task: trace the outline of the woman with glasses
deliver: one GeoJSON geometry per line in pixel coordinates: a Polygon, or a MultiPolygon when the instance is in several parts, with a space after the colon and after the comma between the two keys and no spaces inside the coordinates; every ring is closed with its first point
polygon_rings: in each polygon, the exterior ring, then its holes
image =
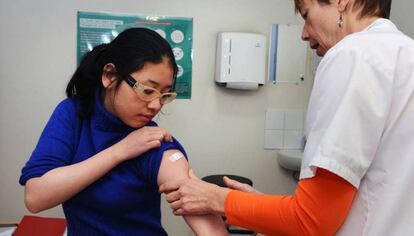
{"type": "MultiPolygon", "coordinates": [[[[168,181],[188,178],[189,167],[183,147],[165,130],[159,127],[152,120],[164,105],[172,101],[177,96],[173,89],[178,69],[170,46],[162,37],[152,30],[141,28],[132,28],[120,33],[111,43],[98,46],[86,54],[69,82],[66,91],[68,97],[57,106],[46,126],[30,158],[22,170],[20,183],[25,186],[25,204],[30,212],[36,213],[62,204],[68,224],[68,235],[167,235],[161,225],[160,198],[158,186],[168,181]]],[[[212,215],[184,217],[187,223],[197,235],[225,235],[225,229],[220,217],[212,215]]]]}

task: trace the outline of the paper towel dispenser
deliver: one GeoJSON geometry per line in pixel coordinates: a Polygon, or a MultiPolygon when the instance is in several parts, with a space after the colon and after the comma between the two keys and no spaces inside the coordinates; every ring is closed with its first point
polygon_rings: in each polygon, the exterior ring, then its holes
{"type": "Polygon", "coordinates": [[[227,32],[218,33],[217,41],[216,62],[216,74],[215,76],[216,84],[223,87],[235,89],[256,89],[265,83],[266,57],[266,38],[264,35],[251,33],[227,32]]]}

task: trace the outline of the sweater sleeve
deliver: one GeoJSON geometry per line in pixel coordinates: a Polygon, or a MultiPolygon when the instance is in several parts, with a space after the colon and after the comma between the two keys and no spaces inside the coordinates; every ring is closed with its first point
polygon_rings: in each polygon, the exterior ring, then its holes
{"type": "Polygon", "coordinates": [[[62,166],[69,165],[73,156],[74,148],[74,127],[73,122],[76,117],[76,109],[71,99],[65,99],[55,109],[46,125],[30,158],[22,169],[19,181],[20,185],[25,185],[26,181],[34,177],[39,177],[51,170],[62,166]]]}
{"type": "Polygon", "coordinates": [[[140,158],[141,166],[141,172],[144,173],[145,177],[150,183],[157,184],[157,180],[158,174],[163,156],[165,151],[172,149],[176,149],[181,151],[184,155],[184,156],[188,161],[187,155],[183,147],[178,141],[177,139],[173,138],[173,142],[169,142],[165,141],[162,142],[160,147],[155,149],[150,150],[145,156],[140,158]]]}
{"type": "Polygon", "coordinates": [[[340,177],[330,172],[319,168],[314,178],[300,180],[294,196],[274,196],[248,193],[232,190],[228,195],[225,202],[225,212],[227,219],[227,223],[246,228],[268,235],[333,235],[340,227],[343,223],[351,207],[353,199],[357,191],[355,187],[340,177]]]}

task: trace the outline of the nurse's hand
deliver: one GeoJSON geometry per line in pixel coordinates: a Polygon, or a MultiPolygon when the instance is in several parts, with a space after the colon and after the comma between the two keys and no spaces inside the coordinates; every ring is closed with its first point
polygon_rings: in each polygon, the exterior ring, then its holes
{"type": "Polygon", "coordinates": [[[144,153],[153,148],[160,147],[163,140],[171,142],[173,141],[171,134],[164,129],[159,127],[149,127],[145,126],[130,133],[130,134],[113,146],[114,152],[118,156],[120,161],[123,161],[137,157],[144,153]]]}
{"type": "Polygon", "coordinates": [[[263,193],[257,190],[251,186],[247,184],[238,182],[238,181],[231,179],[226,176],[222,178],[224,182],[229,188],[236,190],[240,190],[239,191],[251,193],[261,194],[263,193]]]}
{"type": "Polygon", "coordinates": [[[224,203],[227,195],[230,190],[227,188],[222,188],[216,185],[208,183],[199,179],[190,168],[189,175],[189,179],[178,181],[173,181],[160,185],[159,191],[167,194],[166,199],[169,203],[175,215],[193,215],[216,214],[224,215],[224,203]]]}

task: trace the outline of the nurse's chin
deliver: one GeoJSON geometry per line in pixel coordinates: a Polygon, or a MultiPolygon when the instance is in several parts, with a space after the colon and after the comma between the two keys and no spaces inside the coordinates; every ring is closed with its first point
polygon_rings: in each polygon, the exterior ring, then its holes
{"type": "Polygon", "coordinates": [[[326,53],[326,50],[325,50],[320,47],[319,47],[315,50],[316,52],[316,53],[319,57],[323,57],[326,53]]]}
{"type": "Polygon", "coordinates": [[[322,47],[319,45],[316,47],[312,49],[314,49],[316,54],[320,57],[322,57],[326,54],[327,50],[326,48],[322,47]]]}

